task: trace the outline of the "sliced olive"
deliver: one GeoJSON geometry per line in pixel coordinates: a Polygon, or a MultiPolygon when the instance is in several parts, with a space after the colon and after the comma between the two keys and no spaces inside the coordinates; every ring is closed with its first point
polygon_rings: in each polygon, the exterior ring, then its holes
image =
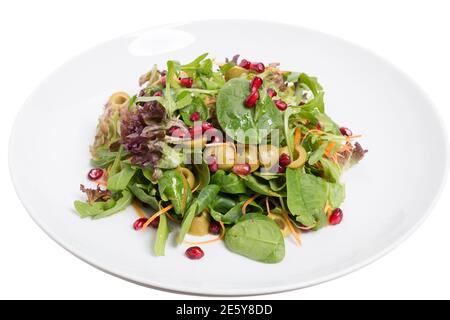
{"type": "Polygon", "coordinates": [[[180,167],[179,170],[183,175],[186,179],[189,185],[190,189],[193,189],[195,186],[195,177],[193,173],[188,169],[184,167],[180,167]]]}
{"type": "Polygon", "coordinates": [[[205,146],[207,147],[204,150],[204,158],[205,162],[209,161],[210,157],[214,157],[215,160],[218,165],[218,168],[226,171],[231,169],[235,162],[236,152],[234,144],[230,143],[216,143],[205,146]]]}
{"type": "Polygon", "coordinates": [[[239,164],[249,164],[250,166],[251,172],[255,171],[259,168],[260,164],[258,157],[258,147],[255,145],[247,145],[239,144],[237,146],[236,159],[236,163],[239,164]]]}
{"type": "Polygon", "coordinates": [[[127,104],[130,98],[130,97],[127,93],[123,92],[117,92],[113,94],[112,94],[109,99],[108,102],[112,104],[113,109],[116,109],[121,107],[127,104]]]}
{"type": "Polygon", "coordinates": [[[277,164],[279,159],[279,151],[278,147],[271,145],[260,145],[259,148],[259,160],[262,166],[267,167],[265,168],[270,168],[277,164]]]}
{"type": "Polygon", "coordinates": [[[297,145],[294,147],[293,160],[288,166],[290,168],[295,169],[300,167],[303,166],[307,159],[307,153],[305,149],[300,145],[297,145]]]}
{"type": "Polygon", "coordinates": [[[209,233],[210,216],[207,210],[203,210],[199,216],[194,217],[190,228],[188,232],[189,234],[197,236],[203,236],[209,233]]]}
{"type": "Polygon", "coordinates": [[[280,231],[281,231],[284,237],[288,236],[291,232],[288,226],[282,216],[271,212],[268,216],[270,218],[280,227],[280,231]]]}
{"type": "Polygon", "coordinates": [[[238,66],[232,66],[225,74],[225,80],[227,81],[233,78],[235,78],[239,77],[243,74],[248,72],[248,70],[238,66]]]}

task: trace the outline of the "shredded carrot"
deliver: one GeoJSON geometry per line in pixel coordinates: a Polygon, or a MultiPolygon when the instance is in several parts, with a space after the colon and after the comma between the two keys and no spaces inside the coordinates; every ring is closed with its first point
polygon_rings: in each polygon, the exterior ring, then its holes
{"type": "Polygon", "coordinates": [[[132,205],[139,217],[143,218],[147,217],[146,216],[144,212],[140,206],[136,201],[133,201],[132,205]]]}
{"type": "Polygon", "coordinates": [[[259,194],[255,194],[255,195],[251,197],[247,200],[244,203],[242,207],[242,212],[245,216],[246,212],[246,209],[249,204],[256,198],[260,195],[259,194]]]}
{"type": "Polygon", "coordinates": [[[295,130],[294,137],[294,145],[296,145],[300,144],[301,140],[301,130],[300,128],[296,128],[295,130]]]}
{"type": "Polygon", "coordinates": [[[329,157],[332,150],[336,144],[336,142],[334,141],[330,141],[332,142],[329,142],[324,152],[324,155],[328,157],[328,155],[329,157]]]}
{"type": "Polygon", "coordinates": [[[185,244],[194,245],[201,245],[213,243],[219,241],[224,237],[225,233],[225,227],[223,223],[221,222],[219,222],[219,223],[221,227],[221,231],[220,235],[216,238],[210,240],[198,242],[183,241],[185,244]]]}
{"type": "Polygon", "coordinates": [[[141,230],[145,230],[151,222],[164,213],[170,210],[173,206],[172,204],[171,204],[157,212],[148,219],[143,226],[141,230]]]}
{"type": "Polygon", "coordinates": [[[286,224],[288,225],[288,227],[293,235],[295,241],[297,245],[297,246],[301,246],[301,239],[299,234],[295,229],[287,214],[283,209],[281,212],[286,224]]]}
{"type": "Polygon", "coordinates": [[[302,142],[303,142],[310,133],[316,132],[320,134],[326,134],[326,132],[316,129],[312,129],[308,131],[307,131],[304,136],[303,135],[302,142]]]}
{"type": "Polygon", "coordinates": [[[196,191],[197,191],[200,186],[200,182],[192,191],[192,193],[196,191]]]}
{"type": "Polygon", "coordinates": [[[266,197],[265,200],[266,209],[268,213],[269,214],[270,214],[269,201],[269,197],[266,197]]]}

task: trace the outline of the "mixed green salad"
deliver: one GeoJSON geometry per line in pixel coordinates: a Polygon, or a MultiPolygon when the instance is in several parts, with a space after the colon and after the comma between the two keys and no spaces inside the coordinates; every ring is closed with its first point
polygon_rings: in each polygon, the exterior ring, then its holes
{"type": "Polygon", "coordinates": [[[94,142],[90,149],[92,157],[88,178],[96,184],[95,189],[81,185],[81,191],[87,195],[87,201],[75,201],[74,206],[80,216],[95,219],[108,217],[133,205],[140,217],[133,224],[135,231],[156,228],[155,255],[163,257],[169,233],[174,231],[178,244],[191,244],[185,254],[193,260],[205,256],[201,246],[223,239],[227,248],[233,252],[261,262],[272,263],[280,262],[285,256],[285,237],[291,236],[299,246],[301,231],[316,231],[326,226],[339,224],[344,216],[340,206],[345,196],[345,188],[341,181],[342,173],[361,160],[366,152],[354,139],[358,137],[345,127],[340,127],[325,113],[323,89],[316,78],[303,73],[281,70],[277,63],[267,64],[240,59],[238,55],[220,64],[204,54],[184,65],[176,61],[168,61],[164,71],[155,66],[139,78],[140,91],[133,97],[124,92],[116,92],[109,99],[99,120],[94,142]],[[206,241],[189,242],[185,239],[187,234],[198,236],[210,235],[206,241]]]}

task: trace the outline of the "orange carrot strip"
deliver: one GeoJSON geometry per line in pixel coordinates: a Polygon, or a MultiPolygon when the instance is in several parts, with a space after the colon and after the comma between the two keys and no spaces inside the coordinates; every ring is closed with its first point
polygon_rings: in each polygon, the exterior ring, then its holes
{"type": "Polygon", "coordinates": [[[246,212],[246,209],[249,204],[256,198],[260,195],[259,194],[255,194],[255,195],[251,197],[247,200],[244,203],[242,207],[242,212],[245,216],[246,212]]]}
{"type": "Polygon", "coordinates": [[[284,210],[281,211],[281,212],[284,219],[294,237],[295,243],[296,241],[297,246],[301,246],[301,239],[299,233],[297,233],[290,220],[288,216],[284,210]]]}
{"type": "Polygon", "coordinates": [[[157,212],[148,219],[143,226],[141,230],[145,230],[148,226],[154,220],[162,214],[170,210],[173,206],[172,204],[171,204],[157,212]]]}
{"type": "Polygon", "coordinates": [[[294,137],[294,145],[296,145],[300,144],[301,140],[301,130],[300,128],[296,128],[295,130],[294,137]]]}
{"type": "Polygon", "coordinates": [[[327,146],[324,152],[324,155],[328,157],[329,155],[330,157],[330,154],[336,143],[335,141],[331,141],[327,146]]]}

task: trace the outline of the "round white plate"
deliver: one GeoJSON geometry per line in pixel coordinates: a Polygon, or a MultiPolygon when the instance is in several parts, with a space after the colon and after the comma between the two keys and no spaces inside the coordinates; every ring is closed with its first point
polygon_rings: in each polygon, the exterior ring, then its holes
{"type": "Polygon", "coordinates": [[[381,58],[361,48],[331,36],[289,25],[250,21],[205,21],[159,27],[118,38],[96,47],[66,63],[45,80],[26,102],[17,119],[10,142],[10,168],[17,192],[27,210],[40,227],[62,246],[85,261],[107,272],[140,284],[180,292],[213,295],[244,295],[269,293],[310,286],[351,272],[377,259],[401,242],[422,222],[439,193],[447,172],[447,140],[440,119],[428,98],[409,78],[381,58]],[[138,233],[131,228],[137,214],[131,208],[110,218],[93,221],[79,218],[72,207],[73,200],[83,198],[78,188],[80,183],[86,183],[86,174],[89,168],[89,145],[93,140],[97,119],[108,96],[115,91],[124,90],[134,94],[138,89],[137,78],[156,63],[162,65],[168,58],[187,62],[204,52],[220,60],[238,53],[247,59],[268,62],[280,62],[283,69],[302,71],[318,77],[326,92],[326,111],[339,123],[364,136],[360,143],[370,151],[364,160],[345,175],[347,197],[343,207],[345,218],[340,225],[303,235],[303,246],[298,249],[290,238],[286,239],[286,257],[280,264],[261,264],[230,252],[220,243],[203,246],[206,255],[202,260],[192,261],[184,257],[185,246],[175,247],[171,237],[165,257],[156,258],[151,251],[155,232],[138,233]]]}

